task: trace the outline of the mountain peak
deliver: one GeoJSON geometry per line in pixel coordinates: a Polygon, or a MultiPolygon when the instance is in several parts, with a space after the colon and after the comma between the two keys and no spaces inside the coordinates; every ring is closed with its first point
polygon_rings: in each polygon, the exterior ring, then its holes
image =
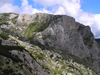
{"type": "MultiPolygon", "coordinates": [[[[2,40],[3,41],[5,41],[4,43],[2,42],[1,45],[8,45],[10,44],[4,44],[6,43],[10,43],[10,41],[14,40],[10,45],[12,45],[12,44],[16,46],[21,46],[25,48],[28,53],[30,53],[32,57],[36,60],[35,64],[38,64],[38,68],[40,66],[44,67],[44,69],[40,71],[40,69],[36,69],[39,70],[41,73],[41,75],[45,75],[68,74],[75,74],[82,75],[80,74],[87,75],[91,72],[86,68],[87,66],[88,67],[92,70],[96,72],[96,73],[93,72],[96,75],[96,74],[97,72],[99,75],[100,69],[99,65],[100,59],[100,54],[99,56],[100,49],[99,45],[95,42],[94,36],[89,26],[86,26],[77,22],[76,22],[74,18],[66,15],[55,15],[43,13],[37,13],[32,15],[24,14],[4,13],[6,14],[0,14],[0,27],[2,36],[0,36],[2,40]],[[4,37],[6,36],[4,35],[9,36],[9,39],[5,40],[2,37],[4,37]],[[81,69],[83,68],[86,72],[86,73],[82,70],[81,69]],[[45,73],[45,71],[49,72],[50,74],[45,73]],[[80,66],[78,67],[76,66],[77,63],[80,66]],[[17,42],[17,44],[12,43],[14,42],[17,42]],[[71,70],[72,68],[73,70],[73,71],[71,70]],[[80,72],[81,70],[83,72],[80,72]],[[58,63],[59,65],[56,64],[58,63]],[[82,63],[83,65],[81,66],[82,63]],[[60,74],[59,72],[60,69],[60,74]],[[6,41],[8,40],[8,42],[6,41]],[[74,64],[75,62],[76,64],[74,64]],[[57,70],[56,68],[57,66],[57,70]]],[[[26,63],[24,63],[24,58],[20,56],[24,53],[21,53],[19,56],[18,53],[20,53],[20,52],[14,49],[16,51],[11,51],[11,53],[18,56],[23,62],[24,64],[28,64],[26,63]]],[[[29,61],[28,68],[31,68],[31,71],[33,75],[35,71],[34,70],[30,65],[32,64],[29,61]]],[[[29,59],[25,57],[26,61],[27,60],[29,59]]],[[[25,55],[27,56],[27,52],[25,55]]],[[[30,57],[30,59],[34,60],[30,57]]],[[[39,73],[36,74],[40,75],[39,73]]]]}

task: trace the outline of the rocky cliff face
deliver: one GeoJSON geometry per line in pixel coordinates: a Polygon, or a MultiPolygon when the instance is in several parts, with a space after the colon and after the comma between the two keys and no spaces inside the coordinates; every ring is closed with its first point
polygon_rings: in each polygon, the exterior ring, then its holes
{"type": "Polygon", "coordinates": [[[15,41],[10,39],[9,36],[5,35],[7,34],[2,33],[2,35],[0,32],[0,75],[38,75],[36,74],[41,75],[45,75],[48,73],[45,73],[43,68],[39,65],[31,54],[29,54],[29,52],[22,47],[18,46],[17,42],[16,44],[15,41]]]}
{"type": "MultiPolygon", "coordinates": [[[[23,14],[16,14],[10,13],[6,14],[0,14],[0,26],[1,32],[7,34],[10,38],[10,43],[9,40],[2,40],[2,45],[9,45],[9,42],[11,46],[18,46],[18,45],[24,47],[27,51],[24,50],[24,51],[11,50],[10,53],[14,54],[12,55],[16,55],[24,62],[22,63],[27,64],[27,67],[25,68],[29,69],[29,73],[35,75],[35,74],[42,75],[42,74],[47,75],[55,75],[59,74],[68,75],[72,75],[76,74],[81,75],[94,75],[99,74],[100,70],[100,47],[95,41],[94,36],[89,26],[85,26],[77,22],[75,22],[75,19],[71,17],[64,15],[55,15],[39,13],[33,15],[23,14]],[[16,41],[19,44],[17,45],[15,44],[16,41]],[[29,53],[33,55],[31,57],[29,54],[29,53]],[[94,70],[96,73],[93,72],[94,70]],[[11,40],[15,40],[13,41],[11,41],[11,40]],[[36,72],[39,71],[39,73],[36,72]],[[23,56],[24,54],[24,58],[23,56]]],[[[2,38],[5,36],[1,36],[2,38]]],[[[24,70],[23,73],[24,75],[24,70]]]]}

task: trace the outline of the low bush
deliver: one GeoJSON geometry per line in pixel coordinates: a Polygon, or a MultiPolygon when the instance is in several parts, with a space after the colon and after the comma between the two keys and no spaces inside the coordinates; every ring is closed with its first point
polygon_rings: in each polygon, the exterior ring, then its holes
{"type": "Polygon", "coordinates": [[[0,25],[6,24],[4,25],[9,25],[9,23],[7,22],[0,22],[0,25]]]}
{"type": "Polygon", "coordinates": [[[0,35],[3,39],[7,40],[9,37],[8,35],[1,32],[0,35]]]}
{"type": "Polygon", "coordinates": [[[11,59],[16,62],[22,62],[22,60],[18,58],[19,57],[15,55],[14,57],[9,51],[14,50],[20,50],[21,51],[25,49],[19,46],[4,46],[0,45],[0,55],[6,56],[7,57],[11,59]]]}
{"type": "Polygon", "coordinates": [[[14,25],[16,23],[16,19],[19,17],[17,16],[11,19],[14,25]]]}

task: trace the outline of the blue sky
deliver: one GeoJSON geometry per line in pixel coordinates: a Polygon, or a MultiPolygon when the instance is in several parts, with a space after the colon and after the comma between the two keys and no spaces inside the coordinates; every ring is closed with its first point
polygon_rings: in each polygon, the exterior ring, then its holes
{"type": "Polygon", "coordinates": [[[100,0],[0,0],[0,13],[5,13],[12,12],[22,14],[32,14],[41,12],[42,13],[48,13],[56,15],[66,15],[74,17],[76,21],[81,23],[87,26],[90,26],[92,31],[94,34],[96,38],[100,37],[100,11],[99,9],[100,5],[100,0]]]}
{"type": "Polygon", "coordinates": [[[82,1],[81,5],[81,9],[82,9],[86,12],[90,12],[96,14],[100,14],[100,9],[99,11],[100,4],[100,0],[85,0],[83,1],[82,1]]]}
{"type": "MultiPolygon", "coordinates": [[[[100,0],[83,0],[85,1],[81,0],[81,4],[80,2],[81,6],[81,9],[86,12],[89,12],[95,14],[100,14],[100,10],[98,9],[100,6],[100,0]]],[[[36,4],[32,1],[34,0],[28,0],[29,5],[32,5],[33,9],[34,8],[40,9],[44,7],[43,6],[38,4],[34,5],[36,4]]],[[[13,5],[18,5],[20,8],[21,6],[22,1],[20,0],[14,0],[13,3],[13,5]]],[[[48,9],[51,10],[51,8],[48,9]]]]}

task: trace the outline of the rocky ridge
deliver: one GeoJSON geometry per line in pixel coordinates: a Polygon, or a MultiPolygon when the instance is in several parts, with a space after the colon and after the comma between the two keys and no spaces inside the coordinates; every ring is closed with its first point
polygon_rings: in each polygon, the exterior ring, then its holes
{"type": "MultiPolygon", "coordinates": [[[[33,74],[33,75],[37,74],[40,75],[60,75],[58,74],[67,75],[76,75],[74,74],[81,75],[96,75],[96,73],[99,74],[100,70],[100,65],[99,67],[100,59],[100,54],[99,56],[100,49],[99,45],[95,42],[94,36],[92,32],[91,31],[89,26],[85,26],[77,22],[75,22],[75,19],[71,17],[64,15],[54,15],[50,14],[38,13],[33,15],[23,14],[5,13],[4,14],[0,14],[0,28],[2,33],[4,33],[9,36],[9,40],[3,40],[3,37],[6,37],[1,35],[2,41],[4,41],[1,46],[6,44],[7,45],[20,46],[25,48],[28,52],[24,51],[22,52],[15,50],[9,51],[13,54],[18,56],[22,61],[27,60],[23,63],[26,64],[27,64],[29,70],[31,67],[31,71],[28,72],[31,73],[27,75],[29,75],[33,74]],[[23,59],[23,55],[24,53],[26,57],[24,58],[23,59]],[[34,69],[37,67],[41,67],[43,68],[34,69]],[[32,56],[31,56],[27,53],[29,52],[32,56]],[[35,63],[31,63],[32,60],[35,63]],[[30,62],[28,62],[26,61],[30,61],[30,62]],[[36,72],[39,71],[39,73],[36,72]],[[34,67],[31,66],[33,65],[34,67]]],[[[24,71],[20,74],[24,75],[24,71]]]]}

